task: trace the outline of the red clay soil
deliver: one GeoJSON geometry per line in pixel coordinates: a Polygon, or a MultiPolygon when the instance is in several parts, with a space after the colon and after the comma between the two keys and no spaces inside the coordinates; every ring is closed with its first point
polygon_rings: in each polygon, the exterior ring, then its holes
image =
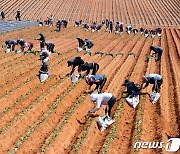
{"type": "MultiPolygon", "coordinates": [[[[166,153],[164,147],[161,149],[141,149],[137,151],[133,148],[136,141],[167,142],[168,136],[175,137],[179,137],[180,127],[180,67],[180,54],[179,41],[180,31],[176,28],[164,28],[161,38],[156,36],[153,40],[150,36],[147,38],[140,34],[135,35],[131,34],[116,35],[105,32],[104,27],[102,32],[86,32],[81,27],[75,28],[72,23],[68,28],[64,29],[60,32],[55,32],[56,27],[36,27],[32,28],[0,35],[0,44],[10,38],[14,39],[21,38],[28,40],[33,40],[35,45],[34,49],[39,51],[39,42],[35,40],[40,32],[44,32],[48,41],[54,41],[56,45],[55,49],[63,55],[53,54],[48,64],[53,75],[44,83],[40,83],[37,74],[42,62],[38,60],[39,55],[31,55],[24,56],[23,53],[17,54],[12,53],[5,54],[1,47],[0,64],[0,85],[1,89],[0,94],[0,153],[14,152],[21,153],[39,153],[43,152],[48,153],[105,153],[109,150],[109,153],[166,153]],[[65,75],[72,69],[67,67],[67,60],[75,58],[77,56],[81,56],[84,61],[93,62],[97,62],[100,66],[98,73],[105,74],[108,79],[102,91],[111,92],[119,99],[113,107],[112,114],[116,121],[113,125],[103,132],[99,131],[96,123],[99,115],[104,115],[104,107],[96,112],[95,116],[85,120],[85,114],[94,106],[90,101],[89,96],[86,92],[88,87],[83,78],[76,84],[72,84],[70,77],[65,75]],[[160,91],[161,95],[160,99],[156,104],[152,104],[149,99],[148,95],[143,95],[137,108],[135,109],[131,108],[124,100],[122,92],[126,89],[121,86],[126,78],[142,85],[141,76],[150,73],[157,73],[163,75],[163,84],[160,91]],[[84,38],[88,38],[94,42],[94,46],[92,49],[92,56],[83,53],[84,51],[77,53],[77,44],[76,35],[84,38]],[[154,59],[147,59],[147,56],[152,53],[149,49],[151,45],[161,45],[164,49],[161,61],[156,63],[154,59]],[[117,118],[115,114],[122,102],[121,115],[117,118]],[[101,56],[94,53],[98,51],[105,53],[101,56]],[[78,123],[77,119],[87,122],[84,124],[78,123]],[[122,52],[123,56],[117,53],[122,52]],[[114,54],[112,57],[108,53],[114,54]]],[[[7,10],[7,17],[11,18],[13,16],[11,10],[15,11],[20,6],[24,19],[44,18],[56,11],[56,18],[67,18],[70,20],[76,20],[80,18],[89,22],[101,20],[107,18],[115,21],[120,20],[125,23],[141,25],[146,24],[149,28],[150,25],[179,26],[177,21],[173,16],[180,16],[176,13],[166,8],[171,4],[171,8],[177,9],[177,1],[168,1],[170,0],[159,1],[155,4],[152,0],[148,1],[142,0],[133,1],[118,0],[112,1],[94,0],[89,3],[85,0],[81,0],[74,3],[68,0],[66,2],[60,1],[51,2],[46,0],[40,8],[42,1],[28,1],[26,6],[22,0],[15,3],[12,1],[1,2],[2,9],[7,10]],[[29,8],[33,8],[36,15],[30,15],[29,8]],[[158,12],[152,9],[155,5],[158,9],[158,12]],[[87,5],[82,6],[86,1],[87,5]],[[59,13],[64,9],[64,13],[59,13]],[[8,8],[11,3],[12,7],[8,8]]],[[[142,92],[151,93],[151,86],[142,92]]]]}
{"type": "Polygon", "coordinates": [[[147,1],[145,0],[138,0],[134,1],[130,0],[114,0],[116,1],[110,0],[92,0],[90,1],[80,0],[73,2],[70,0],[65,1],[61,0],[56,0],[52,2],[48,0],[43,0],[35,1],[37,0],[28,1],[24,0],[20,1],[13,0],[9,1],[2,1],[0,4],[1,6],[1,10],[5,11],[6,16],[6,20],[14,20],[16,15],[17,10],[21,11],[21,19],[35,20],[39,19],[44,20],[51,15],[53,15],[54,19],[65,19],[69,21],[82,20],[91,23],[95,21],[100,22],[105,19],[109,19],[113,21],[121,21],[124,23],[135,25],[148,25],[155,26],[153,25],[168,26],[179,26],[179,17],[180,19],[179,10],[179,0],[170,0],[156,1],[156,3],[152,0],[147,1]]]}

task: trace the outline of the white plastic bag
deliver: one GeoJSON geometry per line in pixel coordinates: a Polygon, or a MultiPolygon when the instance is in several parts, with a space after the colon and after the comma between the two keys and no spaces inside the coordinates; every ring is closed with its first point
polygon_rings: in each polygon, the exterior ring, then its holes
{"type": "Polygon", "coordinates": [[[8,53],[10,52],[10,49],[8,47],[5,52],[8,53]]]}
{"type": "Polygon", "coordinates": [[[134,108],[136,108],[139,103],[139,95],[137,95],[131,98],[129,97],[126,98],[127,103],[134,108]]]}
{"type": "Polygon", "coordinates": [[[77,51],[78,49],[78,53],[79,52],[83,50],[82,47],[78,47],[77,51]]]}
{"type": "Polygon", "coordinates": [[[107,115],[103,116],[99,116],[98,121],[99,119],[98,124],[98,126],[101,132],[105,130],[106,130],[107,127],[111,125],[111,124],[115,122],[116,121],[112,119],[107,115]]]}
{"type": "Polygon", "coordinates": [[[21,53],[23,51],[20,49],[15,51],[17,52],[15,53],[21,53]]]}
{"type": "Polygon", "coordinates": [[[45,81],[49,76],[48,74],[40,74],[39,77],[41,83],[45,81]]]}
{"type": "Polygon", "coordinates": [[[73,83],[76,83],[78,80],[80,75],[79,74],[75,75],[77,74],[72,74],[71,78],[73,83]]]}
{"type": "Polygon", "coordinates": [[[151,95],[151,102],[154,104],[159,100],[160,96],[160,94],[155,92],[154,91],[151,95]]]}

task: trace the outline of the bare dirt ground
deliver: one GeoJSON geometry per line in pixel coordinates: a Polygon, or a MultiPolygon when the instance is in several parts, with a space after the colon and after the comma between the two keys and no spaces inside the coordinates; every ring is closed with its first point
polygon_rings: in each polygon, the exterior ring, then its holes
{"type": "MultiPolygon", "coordinates": [[[[7,19],[13,19],[17,9],[21,10],[23,19],[43,19],[52,14],[57,19],[66,19],[72,21],[82,19],[87,22],[100,21],[107,18],[114,21],[122,21],[126,24],[137,25],[138,28],[143,25],[148,28],[158,26],[163,27],[162,36],[153,38],[144,36],[138,33],[137,35],[124,33],[122,36],[103,31],[93,33],[84,31],[81,27],[74,28],[71,21],[67,29],[57,32],[55,27],[35,27],[21,30],[0,35],[0,46],[5,40],[22,38],[27,41],[32,41],[34,44],[34,50],[39,51],[39,42],[35,40],[40,32],[44,33],[47,41],[52,41],[56,44],[55,48],[62,55],[52,54],[51,59],[48,64],[50,71],[53,75],[44,83],[40,83],[37,75],[41,66],[41,62],[38,55],[31,54],[24,56],[23,53],[15,54],[14,52],[4,53],[4,49],[0,47],[0,153],[72,153],[86,153],[90,154],[99,153],[108,153],[119,154],[132,153],[145,154],[143,153],[155,154],[166,153],[165,147],[153,149],[134,149],[134,145],[136,141],[145,142],[164,142],[165,146],[169,136],[174,137],[180,137],[180,54],[179,5],[179,0],[170,1],[172,0],[155,1],[151,0],[93,0],[89,2],[81,0],[75,2],[70,0],[64,1],[61,0],[52,2],[48,0],[33,1],[19,1],[9,0],[7,1],[1,1],[0,5],[7,15],[7,19]],[[77,56],[81,56],[84,61],[91,62],[97,62],[100,66],[99,73],[107,75],[107,81],[102,91],[111,92],[119,99],[114,106],[112,112],[115,123],[103,132],[99,131],[96,123],[98,119],[97,115],[104,115],[104,107],[96,112],[95,116],[87,119],[83,118],[86,114],[93,106],[87,93],[88,86],[82,78],[76,84],[72,84],[70,77],[65,75],[71,71],[67,66],[67,61],[77,56]],[[150,73],[157,73],[163,75],[163,84],[160,91],[161,95],[160,100],[155,104],[151,103],[148,95],[141,95],[140,102],[136,109],[131,108],[126,102],[122,93],[125,89],[122,85],[125,79],[129,79],[142,85],[141,76],[150,73]],[[93,41],[95,45],[92,49],[92,56],[79,52],[78,54],[76,49],[78,45],[75,36],[80,36],[83,38],[88,38],[93,41]],[[155,45],[162,46],[164,50],[160,62],[155,62],[154,59],[148,59],[147,56],[152,53],[149,49],[151,45],[155,45]],[[102,56],[94,53],[98,51],[105,52],[102,56]],[[85,124],[78,123],[77,118],[81,121],[85,121],[85,124]],[[105,54],[112,53],[113,57],[105,54]],[[121,52],[123,56],[118,54],[121,52]],[[135,56],[131,55],[132,52],[135,56]]],[[[151,85],[142,92],[151,93],[151,85]]]]}

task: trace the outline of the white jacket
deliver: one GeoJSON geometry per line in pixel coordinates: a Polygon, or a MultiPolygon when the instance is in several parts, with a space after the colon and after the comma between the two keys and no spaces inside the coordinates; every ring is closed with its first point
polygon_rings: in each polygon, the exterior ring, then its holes
{"type": "Polygon", "coordinates": [[[96,107],[89,112],[94,112],[100,109],[101,105],[108,105],[108,101],[110,100],[113,95],[110,93],[106,93],[96,94],[94,93],[90,95],[91,102],[92,100],[96,105],[96,107]]]}

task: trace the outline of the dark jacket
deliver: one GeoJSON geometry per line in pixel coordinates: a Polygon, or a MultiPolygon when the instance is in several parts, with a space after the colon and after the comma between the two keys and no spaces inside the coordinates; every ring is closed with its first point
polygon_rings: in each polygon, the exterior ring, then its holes
{"type": "Polygon", "coordinates": [[[4,43],[7,45],[11,45],[9,44],[15,45],[18,43],[14,40],[8,40],[4,43]]]}
{"type": "Polygon", "coordinates": [[[127,88],[128,97],[130,94],[131,96],[140,95],[140,89],[141,91],[140,85],[138,88],[138,84],[133,84],[135,83],[128,80],[125,80],[125,83],[121,86],[126,86],[127,88]]]}
{"type": "Polygon", "coordinates": [[[84,40],[80,39],[82,38],[77,38],[79,45],[79,47],[81,47],[85,44],[84,40]]]}

